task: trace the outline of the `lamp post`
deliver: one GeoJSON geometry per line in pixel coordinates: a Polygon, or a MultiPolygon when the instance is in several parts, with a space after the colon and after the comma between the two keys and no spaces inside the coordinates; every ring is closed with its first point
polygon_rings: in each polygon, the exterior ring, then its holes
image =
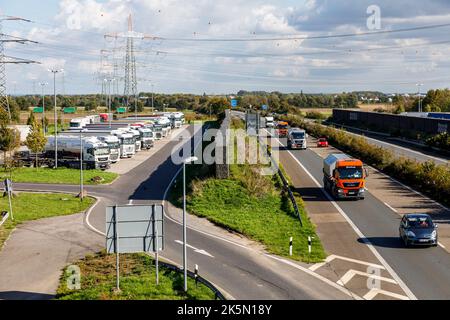
{"type": "Polygon", "coordinates": [[[40,87],[41,85],[42,91],[42,123],[44,135],[45,135],[46,131],[45,120],[45,100],[44,87],[49,83],[43,82],[39,83],[40,87]]]}
{"type": "Polygon", "coordinates": [[[58,149],[58,140],[57,135],[58,131],[57,120],[57,109],[56,90],[56,74],[65,71],[62,69],[49,69],[49,71],[53,73],[53,77],[54,95],[54,123],[55,129],[54,127],[55,143],[55,167],[53,168],[57,169],[58,165],[58,153],[57,155],[58,149]]]}
{"type": "Polygon", "coordinates": [[[151,84],[152,90],[152,101],[151,105],[152,111],[152,115],[154,112],[154,84],[151,84]]]}
{"type": "Polygon", "coordinates": [[[187,292],[187,252],[186,248],[187,244],[186,239],[186,164],[197,161],[199,159],[198,158],[194,156],[188,158],[183,161],[183,261],[184,283],[184,291],[187,292]]]}
{"type": "Polygon", "coordinates": [[[422,112],[421,97],[421,92],[420,87],[424,85],[422,84],[418,83],[420,84],[416,84],[416,85],[418,88],[419,104],[418,108],[419,110],[417,111],[422,112]]]}
{"type": "Polygon", "coordinates": [[[83,201],[84,194],[83,169],[83,137],[82,133],[86,131],[84,130],[80,130],[80,201],[83,201]]]}

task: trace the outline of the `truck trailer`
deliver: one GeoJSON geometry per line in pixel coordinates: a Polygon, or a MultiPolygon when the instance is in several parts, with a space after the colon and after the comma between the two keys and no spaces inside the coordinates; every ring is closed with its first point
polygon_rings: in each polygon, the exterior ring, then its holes
{"type": "MultiPolygon", "coordinates": [[[[106,169],[110,168],[110,152],[107,144],[103,143],[95,137],[84,137],[80,139],[80,137],[71,135],[62,135],[57,137],[57,142],[58,166],[62,166],[70,168],[80,168],[80,159],[82,155],[84,165],[86,169],[106,169]]],[[[43,157],[53,162],[50,166],[54,166],[55,150],[55,137],[50,136],[45,146],[43,157]]]]}
{"type": "Polygon", "coordinates": [[[323,180],[325,190],[329,192],[337,199],[364,199],[365,195],[365,180],[368,175],[367,169],[365,169],[361,160],[352,158],[344,154],[330,154],[323,162],[323,171],[324,175],[323,180]]]}

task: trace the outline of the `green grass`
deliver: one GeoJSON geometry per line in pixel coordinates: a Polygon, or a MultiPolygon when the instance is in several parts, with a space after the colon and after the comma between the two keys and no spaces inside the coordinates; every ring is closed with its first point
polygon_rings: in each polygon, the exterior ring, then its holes
{"type": "MultiPolygon", "coordinates": [[[[12,200],[13,215],[15,220],[11,222],[10,217],[0,228],[0,248],[2,247],[4,242],[9,236],[12,230],[19,224],[26,221],[57,216],[68,215],[85,211],[88,208],[94,203],[94,199],[89,197],[85,198],[82,202],[77,198],[72,195],[64,194],[30,193],[18,193],[12,200]]],[[[0,211],[9,211],[8,197],[0,197],[0,211]]]]}
{"type": "MultiPolygon", "coordinates": [[[[12,173],[12,181],[18,183],[36,183],[59,184],[80,184],[80,170],[76,169],[60,168],[56,169],[46,168],[32,168],[25,167],[14,169],[12,173]]],[[[83,178],[85,184],[97,184],[90,179],[98,176],[104,179],[99,184],[105,184],[110,183],[118,177],[118,174],[99,170],[84,170],[83,172],[84,180],[83,178]]],[[[0,169],[0,180],[10,177],[10,173],[0,169]]]]}
{"type": "Polygon", "coordinates": [[[188,278],[188,291],[186,295],[183,290],[183,279],[181,274],[161,266],[159,272],[159,286],[155,282],[155,270],[153,258],[144,254],[124,254],[120,255],[120,283],[121,293],[113,293],[116,284],[115,255],[109,254],[102,252],[95,255],[90,255],[75,263],[80,269],[81,273],[81,289],[77,290],[71,290],[67,288],[67,281],[69,274],[64,271],[60,280],[60,284],[57,293],[56,299],[65,300],[214,300],[214,293],[200,282],[196,287],[194,279],[188,278]]]}

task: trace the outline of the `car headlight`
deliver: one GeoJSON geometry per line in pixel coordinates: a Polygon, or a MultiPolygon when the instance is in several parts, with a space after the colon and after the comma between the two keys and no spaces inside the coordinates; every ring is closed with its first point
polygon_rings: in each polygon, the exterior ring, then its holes
{"type": "Polygon", "coordinates": [[[363,189],[362,187],[360,190],[359,188],[359,193],[364,193],[365,191],[364,187],[363,189]]]}
{"type": "Polygon", "coordinates": [[[433,239],[436,239],[437,235],[437,231],[435,230],[434,230],[431,235],[432,240],[433,239]]]}
{"type": "Polygon", "coordinates": [[[344,190],[340,189],[338,189],[337,192],[340,193],[344,193],[344,190]]]}
{"type": "Polygon", "coordinates": [[[413,233],[415,232],[409,231],[408,230],[406,234],[408,237],[412,237],[414,238],[417,236],[413,233]]]}

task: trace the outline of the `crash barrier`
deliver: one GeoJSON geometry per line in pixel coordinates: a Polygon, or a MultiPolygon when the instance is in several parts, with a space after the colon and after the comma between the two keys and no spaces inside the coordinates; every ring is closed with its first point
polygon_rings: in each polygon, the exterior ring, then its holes
{"type": "MultiPolygon", "coordinates": [[[[302,219],[298,207],[295,197],[290,187],[289,183],[284,174],[282,170],[280,168],[278,163],[278,174],[283,184],[283,186],[285,190],[288,194],[290,200],[293,206],[295,215],[296,215],[300,222],[301,227],[303,227],[302,219]]],[[[267,152],[271,159],[272,163],[275,163],[276,160],[274,159],[270,150],[268,146],[266,145],[267,152]]],[[[259,137],[260,144],[264,145],[264,143],[259,137]]]]}
{"type": "Polygon", "coordinates": [[[216,178],[221,179],[228,179],[230,174],[228,156],[228,133],[230,126],[231,118],[229,110],[226,110],[225,113],[225,117],[224,117],[219,130],[221,137],[218,139],[216,139],[216,178]],[[222,159],[217,159],[219,157],[222,159]]]}
{"type": "MultiPolygon", "coordinates": [[[[226,300],[223,294],[210,282],[196,273],[187,270],[187,275],[191,278],[195,280],[197,284],[197,282],[201,283],[207,287],[214,292],[216,301],[217,300],[226,300]]],[[[160,261],[159,264],[169,269],[179,273],[183,273],[182,269],[174,265],[164,262],[160,261]]]]}

